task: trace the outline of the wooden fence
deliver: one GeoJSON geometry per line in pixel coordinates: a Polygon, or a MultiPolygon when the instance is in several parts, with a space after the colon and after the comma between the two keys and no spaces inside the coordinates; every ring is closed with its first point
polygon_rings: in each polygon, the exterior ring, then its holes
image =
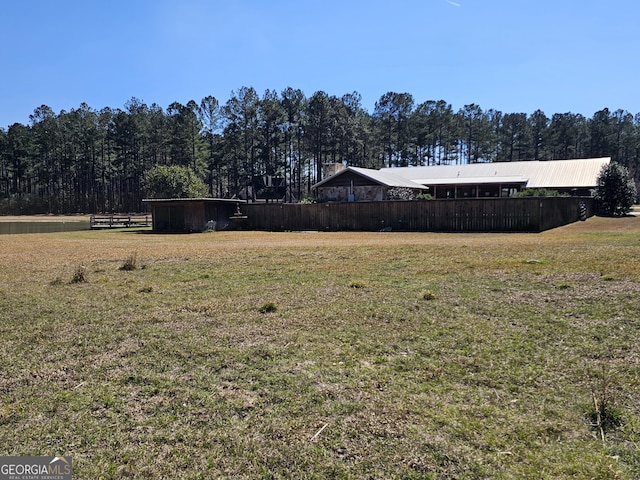
{"type": "Polygon", "coordinates": [[[147,227],[152,226],[152,215],[148,214],[138,215],[115,214],[111,215],[91,215],[90,220],[90,228],[93,229],[125,228],[134,227],[147,227]]]}
{"type": "Polygon", "coordinates": [[[247,204],[240,207],[243,213],[248,217],[244,226],[248,230],[286,231],[310,230],[327,231],[378,231],[382,230],[448,232],[539,232],[577,221],[593,214],[593,199],[586,197],[527,197],[520,198],[462,199],[417,201],[347,202],[332,202],[317,204],[247,204]]]}

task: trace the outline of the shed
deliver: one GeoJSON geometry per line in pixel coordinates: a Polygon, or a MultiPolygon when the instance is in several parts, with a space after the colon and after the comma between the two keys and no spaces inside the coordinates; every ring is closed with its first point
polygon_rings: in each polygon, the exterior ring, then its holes
{"type": "Polygon", "coordinates": [[[236,199],[202,198],[182,198],[180,199],[144,199],[143,202],[152,210],[153,226],[153,231],[159,233],[169,233],[202,232],[206,230],[226,230],[241,229],[244,218],[240,211],[240,205],[247,202],[236,199]]]}

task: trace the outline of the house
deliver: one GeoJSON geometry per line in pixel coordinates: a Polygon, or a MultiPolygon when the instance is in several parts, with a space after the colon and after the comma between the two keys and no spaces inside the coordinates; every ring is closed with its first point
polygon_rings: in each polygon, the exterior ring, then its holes
{"type": "Polygon", "coordinates": [[[187,199],[148,199],[143,201],[153,213],[153,231],[158,233],[171,232],[196,232],[244,228],[285,230],[328,229],[359,229],[386,228],[415,231],[540,231],[575,221],[593,212],[593,201],[582,197],[591,195],[603,167],[611,161],[606,158],[438,166],[371,169],[335,165],[334,173],[312,187],[317,199],[331,202],[314,205],[267,202],[248,202],[238,199],[191,198],[187,199]],[[581,198],[507,199],[512,193],[525,188],[540,188],[556,190],[581,198]],[[427,202],[379,202],[394,199],[394,189],[414,194],[429,193],[441,201],[427,202]],[[445,199],[458,199],[455,203],[445,199]]]}
{"type": "Polygon", "coordinates": [[[389,191],[393,188],[409,189],[415,194],[429,192],[427,187],[411,180],[395,174],[395,172],[369,169],[356,167],[342,167],[332,175],[328,176],[322,181],[312,186],[316,199],[323,201],[336,201],[340,202],[355,201],[380,201],[389,199],[389,191]]]}
{"type": "Polygon", "coordinates": [[[435,198],[473,198],[508,197],[513,193],[526,188],[543,189],[550,189],[575,196],[591,196],[597,184],[597,180],[603,167],[611,162],[610,157],[598,158],[562,160],[482,163],[475,164],[414,167],[381,168],[380,172],[393,174],[406,180],[420,184],[429,188],[429,193],[435,198]]]}

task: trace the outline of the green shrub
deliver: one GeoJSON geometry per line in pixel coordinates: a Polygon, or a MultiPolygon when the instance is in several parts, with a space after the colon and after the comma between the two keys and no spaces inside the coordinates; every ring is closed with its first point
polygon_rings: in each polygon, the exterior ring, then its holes
{"type": "Polygon", "coordinates": [[[611,162],[610,164],[603,166],[597,181],[595,196],[597,203],[597,210],[599,214],[610,216],[620,216],[628,214],[631,210],[636,199],[637,192],[635,182],[629,177],[629,172],[627,168],[615,162],[611,162]]]}
{"type": "Polygon", "coordinates": [[[515,192],[510,195],[511,198],[536,197],[565,197],[569,195],[563,194],[554,189],[538,188],[526,188],[520,191],[515,192]]]}
{"type": "Polygon", "coordinates": [[[416,195],[415,199],[418,200],[433,200],[434,198],[431,194],[427,193],[423,193],[416,195]]]}

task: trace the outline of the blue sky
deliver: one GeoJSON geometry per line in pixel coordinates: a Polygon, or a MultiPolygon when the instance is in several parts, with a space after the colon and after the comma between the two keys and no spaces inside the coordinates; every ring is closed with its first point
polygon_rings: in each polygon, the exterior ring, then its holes
{"type": "Polygon", "coordinates": [[[57,112],[77,108],[83,101],[96,110],[106,107],[121,108],[132,96],[165,108],[174,101],[185,103],[212,95],[224,104],[233,90],[252,85],[261,96],[267,88],[280,92],[287,87],[300,88],[308,97],[319,90],[338,96],[355,91],[362,95],[363,106],[371,113],[377,100],[388,91],[412,93],[417,104],[427,100],[445,100],[457,110],[470,102],[507,113],[531,113],[539,108],[547,114],[571,112],[588,116],[605,107],[639,113],[640,2],[636,0],[537,0],[364,0],[175,0],[26,0],[4,3],[0,11],[0,129],[16,122],[27,124],[34,109],[44,103],[57,112]]]}

